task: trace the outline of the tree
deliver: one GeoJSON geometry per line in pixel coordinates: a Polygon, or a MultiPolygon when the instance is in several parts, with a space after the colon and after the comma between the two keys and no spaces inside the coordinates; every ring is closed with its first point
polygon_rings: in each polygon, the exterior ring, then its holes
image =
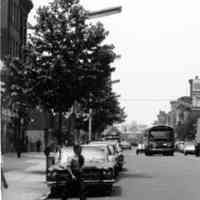
{"type": "Polygon", "coordinates": [[[29,92],[29,85],[26,78],[26,70],[24,70],[24,66],[22,62],[21,62],[19,58],[14,58],[8,57],[5,64],[1,71],[1,76],[2,82],[4,82],[3,88],[3,92],[1,94],[1,100],[2,108],[8,109],[10,110],[12,114],[11,120],[11,126],[16,129],[16,143],[18,143],[18,141],[22,141],[24,135],[23,133],[26,126],[28,125],[29,121],[29,113],[33,106],[32,97],[33,94],[29,92]]]}
{"type": "Polygon", "coordinates": [[[199,117],[199,113],[195,113],[191,112],[187,119],[181,124],[181,123],[176,126],[176,130],[178,138],[182,140],[188,139],[193,140],[194,140],[197,129],[196,125],[197,123],[197,121],[199,117]]]}
{"type": "Polygon", "coordinates": [[[34,33],[29,36],[29,41],[24,51],[24,59],[18,62],[12,62],[13,67],[11,72],[16,69],[17,73],[15,73],[16,78],[13,79],[13,72],[8,75],[9,83],[7,89],[9,96],[17,96],[19,100],[25,99],[26,105],[31,105],[32,107],[39,106],[46,112],[59,113],[59,132],[58,139],[61,144],[62,136],[61,128],[62,126],[62,115],[69,110],[75,102],[89,102],[90,96],[97,98],[97,94],[105,90],[105,80],[108,80],[115,69],[111,67],[111,63],[115,60],[116,56],[113,45],[102,44],[108,34],[101,23],[93,24],[86,23],[87,15],[87,11],[80,5],[78,0],[55,0],[47,6],[41,7],[38,9],[36,17],[37,22],[34,28],[34,33]],[[13,89],[9,90],[9,85],[13,89]]]}
{"type": "MultiPolygon", "coordinates": [[[[107,81],[107,85],[102,88],[101,91],[95,92],[91,94],[93,94],[91,97],[90,102],[84,103],[83,102],[84,107],[82,108],[86,114],[89,110],[89,108],[92,108],[92,130],[93,136],[94,138],[95,134],[99,135],[107,126],[110,126],[117,123],[122,123],[125,119],[126,117],[125,112],[123,108],[121,108],[116,95],[112,90],[111,86],[107,81]]],[[[85,116],[85,120],[80,120],[82,121],[81,125],[81,129],[88,130],[88,118],[87,120],[85,116]]]]}

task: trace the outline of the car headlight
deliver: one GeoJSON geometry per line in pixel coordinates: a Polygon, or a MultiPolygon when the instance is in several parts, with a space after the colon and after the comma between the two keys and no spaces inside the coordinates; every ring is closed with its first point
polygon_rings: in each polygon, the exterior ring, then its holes
{"type": "Polygon", "coordinates": [[[58,174],[54,171],[50,172],[48,174],[49,177],[53,178],[58,174]]]}
{"type": "Polygon", "coordinates": [[[173,143],[169,143],[168,142],[167,147],[173,147],[173,143]]]}
{"type": "Polygon", "coordinates": [[[103,170],[103,175],[108,176],[112,176],[113,174],[112,170],[103,170]]]}

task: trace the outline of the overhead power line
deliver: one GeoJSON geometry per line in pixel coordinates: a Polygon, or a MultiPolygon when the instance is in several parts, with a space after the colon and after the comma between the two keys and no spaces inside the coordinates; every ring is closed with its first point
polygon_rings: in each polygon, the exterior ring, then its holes
{"type": "Polygon", "coordinates": [[[126,101],[149,101],[153,102],[164,101],[172,101],[176,99],[177,98],[168,98],[170,99],[166,98],[160,99],[155,99],[141,98],[136,99],[138,98],[122,98],[119,100],[126,101]]]}

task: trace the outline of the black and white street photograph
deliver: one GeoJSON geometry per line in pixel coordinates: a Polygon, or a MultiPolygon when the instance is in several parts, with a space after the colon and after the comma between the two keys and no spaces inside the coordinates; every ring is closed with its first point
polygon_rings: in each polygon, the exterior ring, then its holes
{"type": "Polygon", "coordinates": [[[1,181],[0,199],[5,200],[164,200],[200,200],[200,1],[196,0],[85,0],[0,0],[0,122],[1,140],[0,145],[1,181]]]}

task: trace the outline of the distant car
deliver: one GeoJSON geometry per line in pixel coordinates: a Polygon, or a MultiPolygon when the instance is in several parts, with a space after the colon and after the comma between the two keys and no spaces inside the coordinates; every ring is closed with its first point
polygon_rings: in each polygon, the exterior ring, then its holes
{"type": "Polygon", "coordinates": [[[175,143],[175,147],[178,152],[180,152],[184,153],[184,141],[178,141],[175,143]]]}
{"type": "Polygon", "coordinates": [[[136,149],[136,154],[143,153],[145,152],[145,144],[141,143],[139,143],[136,149]]]}
{"type": "Polygon", "coordinates": [[[120,145],[122,149],[132,149],[131,143],[125,140],[124,140],[120,142],[120,145]]]}
{"type": "MultiPolygon", "coordinates": [[[[86,185],[86,187],[95,186],[107,188],[105,189],[110,192],[112,189],[112,185],[114,184],[115,180],[113,168],[114,168],[113,163],[108,158],[108,153],[105,149],[88,145],[83,145],[82,148],[82,154],[85,160],[84,166],[83,167],[82,176],[83,180],[86,185]]],[[[66,167],[68,163],[73,155],[73,148],[71,147],[64,147],[60,152],[59,158],[59,162],[57,163],[49,169],[49,172],[47,176],[47,183],[50,188],[51,191],[60,191],[60,188],[65,187],[66,187],[66,184],[73,184],[70,179],[70,175],[67,170],[66,167]]]]}
{"type": "Polygon", "coordinates": [[[184,145],[184,151],[183,149],[184,155],[192,154],[195,154],[195,144],[192,142],[185,142],[184,145]]]}

